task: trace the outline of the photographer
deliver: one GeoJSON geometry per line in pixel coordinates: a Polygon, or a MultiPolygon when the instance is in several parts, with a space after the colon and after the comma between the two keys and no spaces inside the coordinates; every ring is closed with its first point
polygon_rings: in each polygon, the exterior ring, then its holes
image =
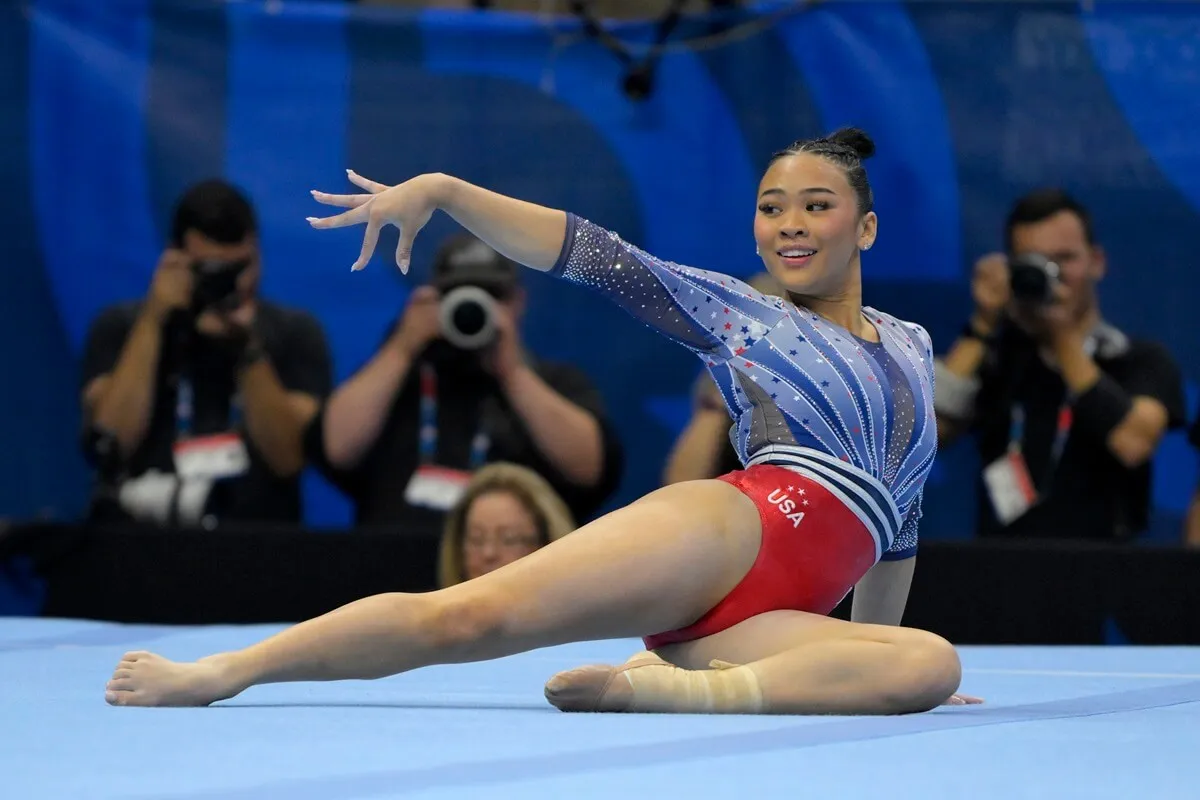
{"type": "Polygon", "coordinates": [[[209,524],[223,520],[299,523],[302,515],[298,475],[303,467],[302,433],[332,383],[330,360],[323,332],[314,317],[263,301],[258,296],[261,268],[255,216],[251,205],[234,187],[216,180],[198,184],[185,193],[174,211],[170,248],[161,255],[146,299],[105,309],[93,323],[85,348],[83,382],[85,453],[99,472],[99,490],[91,509],[94,517],[134,518],[166,525],[209,524]]]}
{"type": "Polygon", "coordinates": [[[515,265],[469,234],[450,238],[436,256],[431,284],[414,290],[404,314],[375,355],[354,377],[337,389],[312,425],[307,440],[311,456],[354,502],[357,525],[422,522],[440,527],[441,515],[455,503],[474,471],[487,462],[505,461],[528,467],[547,480],[581,522],[594,514],[619,483],[622,466],[620,445],[606,419],[601,398],[587,376],[571,366],[534,360],[521,346],[518,329],[525,301],[515,265]]]}
{"type": "Polygon", "coordinates": [[[1151,460],[1166,429],[1182,425],[1185,414],[1181,371],[1160,343],[1131,338],[1102,319],[1096,289],[1106,270],[1105,254],[1097,244],[1087,210],[1060,190],[1041,190],[1019,200],[1005,224],[1008,255],[990,255],[977,262],[972,282],[975,309],[962,335],[936,365],[939,440],[944,446],[969,429],[976,434],[983,468],[980,478],[979,527],[980,534],[1124,540],[1146,530],[1151,499],[1151,460]]]}

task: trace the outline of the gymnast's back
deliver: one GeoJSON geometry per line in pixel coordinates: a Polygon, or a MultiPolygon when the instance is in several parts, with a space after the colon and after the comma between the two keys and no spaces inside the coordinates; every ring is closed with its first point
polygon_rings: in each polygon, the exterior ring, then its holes
{"type": "Polygon", "coordinates": [[[883,557],[890,560],[914,555],[923,486],[936,454],[936,423],[933,408],[933,359],[930,338],[922,327],[865,306],[863,312],[879,333],[880,343],[865,341],[802,307],[759,292],[731,276],[662,261],[585,219],[569,214],[566,240],[552,274],[599,291],[642,322],[696,353],[706,363],[734,420],[730,437],[743,465],[772,464],[788,467],[815,479],[875,520],[892,544],[883,557]]]}

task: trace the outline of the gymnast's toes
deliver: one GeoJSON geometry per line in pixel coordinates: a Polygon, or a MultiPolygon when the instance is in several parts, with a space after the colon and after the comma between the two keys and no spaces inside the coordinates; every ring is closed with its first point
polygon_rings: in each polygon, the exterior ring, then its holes
{"type": "Polygon", "coordinates": [[[218,665],[210,663],[177,663],[150,653],[127,654],[120,663],[105,687],[105,702],[115,706],[203,706],[231,695],[224,688],[218,665]]]}

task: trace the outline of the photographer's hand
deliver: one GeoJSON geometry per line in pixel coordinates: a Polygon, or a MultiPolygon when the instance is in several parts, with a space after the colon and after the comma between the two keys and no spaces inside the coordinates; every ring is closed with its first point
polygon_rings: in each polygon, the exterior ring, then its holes
{"type": "Polygon", "coordinates": [[[430,286],[420,286],[413,292],[401,320],[389,341],[389,345],[396,348],[409,360],[416,358],[440,333],[439,311],[440,295],[436,289],[430,286]]]}
{"type": "Polygon", "coordinates": [[[511,311],[503,305],[497,305],[496,312],[497,338],[485,357],[485,365],[502,386],[509,381],[516,370],[523,366],[522,350],[519,333],[511,311]]]}
{"type": "Polygon", "coordinates": [[[230,311],[205,310],[199,317],[196,324],[197,330],[207,336],[223,340],[230,351],[239,354],[253,336],[254,326],[257,316],[257,303],[253,298],[249,298],[236,308],[230,311]]]}
{"type": "Polygon", "coordinates": [[[974,302],[974,310],[970,322],[972,329],[981,336],[989,336],[993,334],[1011,297],[1010,276],[1006,255],[999,253],[992,253],[978,260],[975,265],[972,280],[972,295],[974,302]]]}
{"type": "Polygon", "coordinates": [[[155,323],[160,325],[175,309],[186,309],[191,303],[194,282],[188,254],[178,250],[168,249],[162,254],[156,267],[150,288],[143,306],[143,314],[155,323]]]}

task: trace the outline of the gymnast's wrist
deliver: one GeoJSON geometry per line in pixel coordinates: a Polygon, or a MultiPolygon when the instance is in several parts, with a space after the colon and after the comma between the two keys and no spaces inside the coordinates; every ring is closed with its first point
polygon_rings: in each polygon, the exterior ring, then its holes
{"type": "Polygon", "coordinates": [[[428,196],[433,202],[434,208],[447,211],[452,213],[463,183],[462,181],[444,173],[429,173],[421,177],[428,184],[428,196]]]}

